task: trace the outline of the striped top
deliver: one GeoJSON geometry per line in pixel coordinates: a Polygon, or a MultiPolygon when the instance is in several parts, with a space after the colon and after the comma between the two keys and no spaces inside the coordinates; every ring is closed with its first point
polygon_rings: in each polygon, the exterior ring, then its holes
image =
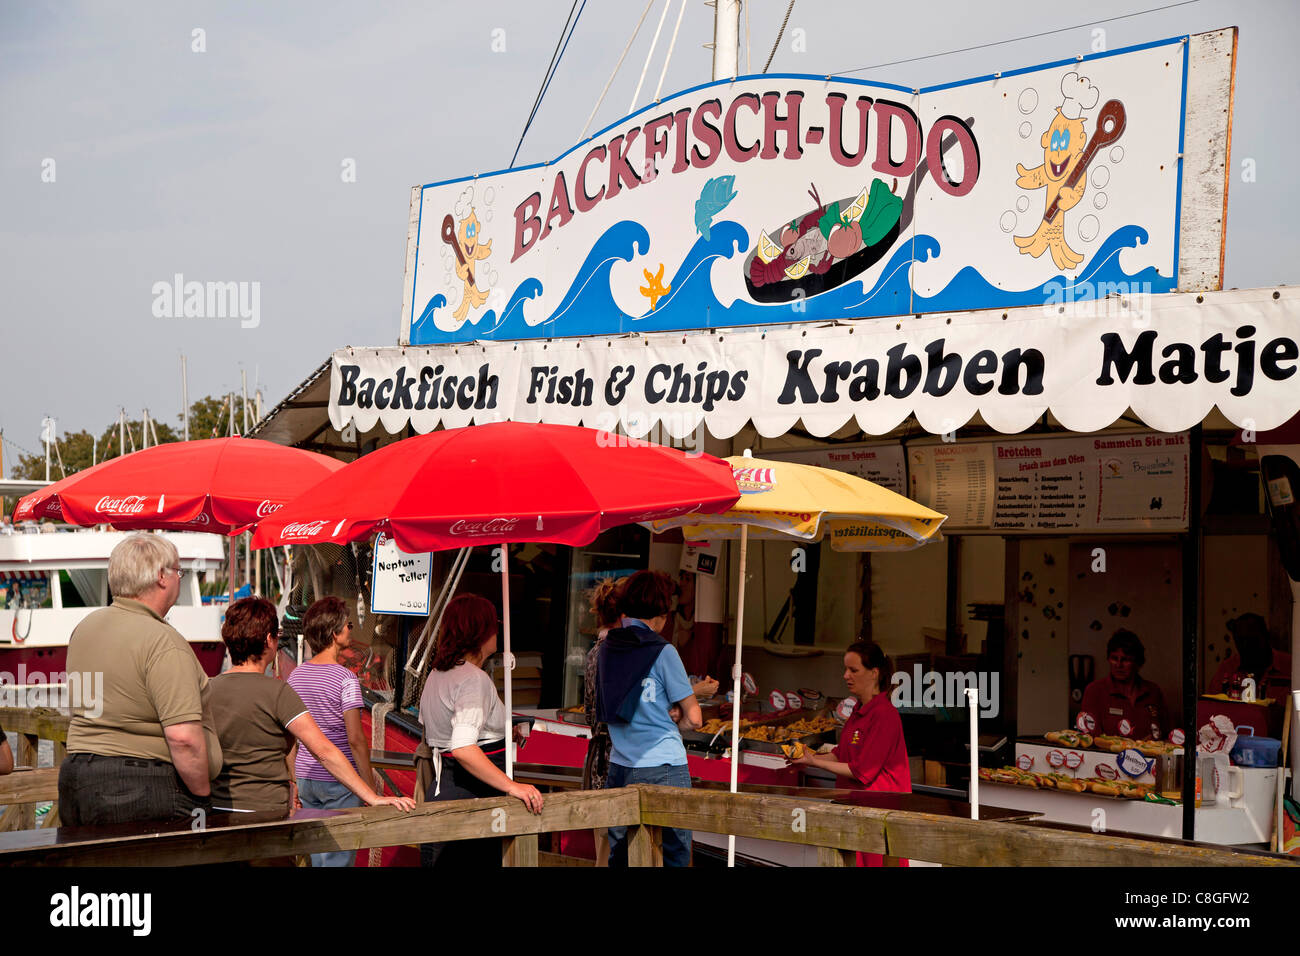
{"type": "MultiPolygon", "coordinates": [[[[356,763],[349,745],[344,718],[346,709],[365,709],[358,678],[352,671],[338,664],[314,664],[306,662],[293,670],[287,682],[298,694],[327,739],[336,746],[355,767],[356,763]]],[[[331,781],[336,778],[303,746],[298,746],[294,776],[319,781],[331,781]]]]}

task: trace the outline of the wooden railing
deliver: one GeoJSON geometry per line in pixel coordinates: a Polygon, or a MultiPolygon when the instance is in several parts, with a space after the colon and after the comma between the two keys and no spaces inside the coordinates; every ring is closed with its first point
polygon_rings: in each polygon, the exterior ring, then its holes
{"type": "MultiPolygon", "coordinates": [[[[299,811],[285,820],[274,814],[212,814],[205,828],[194,830],[188,822],[96,828],[43,828],[0,834],[0,865],[181,865],[219,863],[342,850],[500,837],[504,865],[537,866],[540,834],[621,826],[630,827],[629,865],[661,865],[659,829],[670,827],[816,847],[821,865],[852,866],[857,851],[958,866],[1093,865],[1118,866],[1298,866],[1300,859],[1213,846],[1094,833],[1029,822],[972,821],[958,816],[832,803],[801,791],[735,794],[710,788],[691,789],[638,785],[614,790],[548,793],[542,813],[534,816],[512,797],[426,803],[407,814],[385,806],[341,811],[299,811]]],[[[0,777],[0,805],[56,799],[56,770],[45,769],[0,777]]],[[[36,712],[23,715],[0,709],[0,722],[24,736],[58,734],[58,722],[36,712]]]]}
{"type": "MultiPolygon", "coordinates": [[[[0,832],[36,828],[36,804],[57,800],[57,768],[66,754],[67,716],[57,711],[43,708],[32,709],[0,706],[0,726],[17,734],[17,746],[15,754],[15,773],[0,778],[0,806],[8,807],[0,817],[0,832]],[[53,767],[37,771],[39,744],[42,739],[51,741],[53,746],[53,767]]],[[[57,803],[44,817],[40,824],[44,828],[55,828],[59,825],[57,803]]]]}

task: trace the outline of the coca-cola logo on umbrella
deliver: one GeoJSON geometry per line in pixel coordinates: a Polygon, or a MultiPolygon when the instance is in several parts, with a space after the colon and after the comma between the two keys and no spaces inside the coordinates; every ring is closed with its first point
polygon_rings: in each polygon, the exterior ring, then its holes
{"type": "Polygon", "coordinates": [[[448,530],[451,535],[466,536],[479,536],[510,533],[514,531],[516,525],[521,519],[517,517],[513,518],[502,518],[491,519],[484,521],[472,521],[460,520],[453,523],[448,530]]]}
{"type": "Polygon", "coordinates": [[[657,520],[661,520],[682,515],[698,512],[704,506],[701,502],[688,507],[680,506],[655,510],[629,516],[627,521],[634,522],[657,520]]]}
{"type": "Polygon", "coordinates": [[[95,506],[95,513],[101,513],[123,515],[139,514],[143,512],[147,496],[126,496],[119,498],[104,496],[99,499],[95,506]]]}
{"type": "Polygon", "coordinates": [[[285,526],[281,533],[282,538],[307,538],[316,535],[323,529],[327,522],[323,520],[315,520],[317,521],[292,523],[285,526]]]}
{"type": "Polygon", "coordinates": [[[257,506],[256,515],[259,518],[265,517],[279,510],[283,505],[279,503],[268,500],[264,500],[257,506]]]}
{"type": "Polygon", "coordinates": [[[186,523],[186,524],[194,526],[207,526],[209,523],[209,518],[207,514],[201,511],[197,516],[186,523]]]}

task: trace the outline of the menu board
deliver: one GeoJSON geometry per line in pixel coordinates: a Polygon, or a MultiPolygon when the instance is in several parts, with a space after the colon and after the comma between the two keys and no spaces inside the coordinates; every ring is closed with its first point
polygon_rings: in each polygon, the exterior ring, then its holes
{"type": "Polygon", "coordinates": [[[909,451],[910,498],[949,516],[944,528],[986,528],[992,521],[994,501],[994,446],[989,443],[946,443],[939,445],[910,446],[909,451]]]}
{"type": "Polygon", "coordinates": [[[1030,437],[1007,442],[913,445],[907,450],[912,498],[950,516],[945,528],[1028,533],[1056,533],[1095,530],[1183,530],[1186,526],[1190,467],[1186,434],[1135,433],[1076,437],[1030,437]]]}
{"type": "Polygon", "coordinates": [[[824,448],[790,451],[763,452],[761,457],[834,469],[858,476],[900,494],[907,494],[904,451],[900,443],[841,445],[824,448]]]}

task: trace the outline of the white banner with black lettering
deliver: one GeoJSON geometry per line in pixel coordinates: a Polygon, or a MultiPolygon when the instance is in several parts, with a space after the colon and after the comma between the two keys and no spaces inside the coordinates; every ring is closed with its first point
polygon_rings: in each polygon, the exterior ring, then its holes
{"type": "Polygon", "coordinates": [[[1048,303],[1041,307],[744,331],[719,331],[414,348],[342,349],[332,356],[329,417],[337,430],[352,422],[364,432],[380,424],[392,434],[410,423],[416,432],[501,420],[582,424],[611,431],[617,425],[636,438],[656,431],[680,439],[705,422],[713,436],[731,437],[750,421],[763,436],[781,436],[799,421],[813,435],[829,435],[853,419],[868,434],[886,434],[912,414],[931,434],[949,433],[979,413],[990,426],[1004,433],[1019,433],[1050,410],[1067,429],[1085,433],[1106,427],[1131,408],[1151,428],[1173,433],[1200,423],[1215,405],[1235,424],[1250,431],[1276,427],[1300,411],[1300,290],[1284,288],[1048,303]]]}

